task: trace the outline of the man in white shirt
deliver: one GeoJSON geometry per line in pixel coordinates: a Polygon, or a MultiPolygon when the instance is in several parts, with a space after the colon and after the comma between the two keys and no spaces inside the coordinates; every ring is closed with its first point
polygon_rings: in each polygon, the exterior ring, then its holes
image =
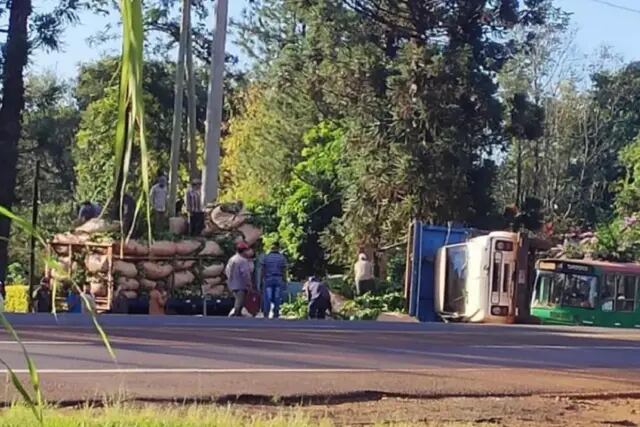
{"type": "Polygon", "coordinates": [[[189,234],[192,236],[199,236],[204,228],[204,211],[201,198],[201,181],[197,178],[192,180],[191,187],[187,192],[185,197],[186,207],[189,219],[189,234]]]}
{"type": "Polygon", "coordinates": [[[163,175],[161,175],[152,187],[150,191],[150,199],[153,216],[153,227],[156,234],[162,231],[166,228],[167,196],[168,196],[167,178],[163,175]]]}
{"type": "Polygon", "coordinates": [[[374,290],[375,285],[373,264],[369,260],[366,254],[361,252],[358,256],[358,260],[354,266],[354,270],[356,290],[358,295],[361,295],[367,292],[374,290]]]}

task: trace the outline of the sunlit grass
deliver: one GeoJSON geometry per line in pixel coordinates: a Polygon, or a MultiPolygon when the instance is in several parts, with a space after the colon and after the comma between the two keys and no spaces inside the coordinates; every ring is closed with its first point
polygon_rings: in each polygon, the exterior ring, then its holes
{"type": "MultiPolygon", "coordinates": [[[[242,411],[228,407],[196,406],[159,408],[158,406],[151,406],[140,408],[117,405],[99,409],[86,408],[78,410],[45,408],[45,426],[50,427],[108,427],[132,426],[141,427],[196,427],[205,426],[236,427],[240,426],[269,427],[292,426],[292,427],[331,426],[335,425],[329,419],[314,419],[295,409],[286,409],[270,414],[247,410],[242,411]]],[[[0,427],[20,427],[32,425],[33,421],[33,415],[29,409],[23,406],[15,406],[9,409],[0,410],[0,427]]]]}
{"type": "MultiPolygon", "coordinates": [[[[212,427],[239,427],[243,426],[260,427],[329,427],[348,424],[347,419],[332,420],[330,407],[325,407],[319,410],[310,411],[311,408],[294,407],[268,408],[233,406],[191,405],[187,406],[173,405],[160,406],[156,405],[143,406],[121,405],[115,404],[103,408],[65,409],[47,407],[44,411],[46,427],[212,427]]],[[[20,427],[33,425],[33,416],[27,407],[19,405],[8,409],[0,410],[0,427],[20,427]]],[[[427,426],[463,427],[482,424],[449,422],[419,423],[397,423],[389,422],[381,415],[379,419],[371,419],[372,425],[401,427],[418,425],[427,426]]]]}

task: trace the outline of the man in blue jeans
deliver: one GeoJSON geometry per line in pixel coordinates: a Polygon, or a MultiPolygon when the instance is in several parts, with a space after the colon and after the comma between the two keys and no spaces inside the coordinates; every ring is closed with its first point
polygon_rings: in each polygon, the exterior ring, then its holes
{"type": "Polygon", "coordinates": [[[262,281],[265,291],[265,298],[269,304],[270,312],[265,314],[272,318],[278,318],[280,313],[280,308],[282,291],[285,287],[286,281],[287,259],[280,251],[280,244],[276,242],[272,244],[269,254],[265,255],[261,262],[262,272],[262,281]]]}

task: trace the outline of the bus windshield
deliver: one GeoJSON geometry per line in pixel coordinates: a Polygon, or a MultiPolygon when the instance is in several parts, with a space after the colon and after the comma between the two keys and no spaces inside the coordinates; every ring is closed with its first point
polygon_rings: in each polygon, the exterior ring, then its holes
{"type": "Polygon", "coordinates": [[[455,313],[464,314],[465,310],[466,296],[466,285],[467,273],[468,253],[466,245],[458,245],[446,248],[446,262],[444,300],[444,310],[451,313],[455,313]]]}
{"type": "Polygon", "coordinates": [[[559,273],[540,271],[537,279],[532,302],[532,307],[537,308],[552,308],[557,306],[561,306],[583,308],[595,308],[598,289],[597,284],[597,277],[592,275],[587,275],[563,273],[559,273]]]}

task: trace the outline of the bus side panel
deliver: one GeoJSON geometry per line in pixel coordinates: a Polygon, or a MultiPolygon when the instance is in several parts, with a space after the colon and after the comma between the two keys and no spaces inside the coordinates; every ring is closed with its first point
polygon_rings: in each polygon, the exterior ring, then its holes
{"type": "Polygon", "coordinates": [[[638,311],[634,312],[607,311],[597,310],[596,315],[595,324],[599,326],[625,328],[640,328],[640,314],[638,311]]]}

